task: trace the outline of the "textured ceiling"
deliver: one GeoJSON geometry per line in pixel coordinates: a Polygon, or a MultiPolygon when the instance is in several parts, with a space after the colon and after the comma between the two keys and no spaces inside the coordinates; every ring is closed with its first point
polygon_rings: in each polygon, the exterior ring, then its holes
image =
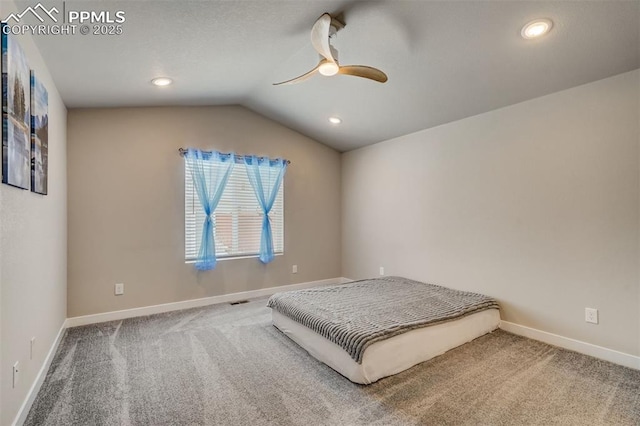
{"type": "Polygon", "coordinates": [[[344,151],[459,119],[627,71],[640,67],[640,1],[380,1],[141,1],[66,1],[66,9],[125,10],[124,34],[119,36],[39,36],[35,38],[64,100],[69,108],[170,105],[205,105],[240,104],[337,149],[344,151]],[[297,85],[275,87],[270,84],[294,77],[314,67],[318,59],[309,42],[310,27],[323,12],[344,13],[345,28],[338,33],[336,43],[342,64],[363,64],[378,67],[388,74],[389,82],[382,84],[347,76],[319,77],[297,85]],[[556,25],[546,37],[538,40],[523,40],[519,33],[523,24],[537,17],[550,17],[556,25]],[[173,77],[175,84],[165,88],[154,88],[148,81],[160,75],[173,77]],[[329,125],[327,118],[335,114],[344,120],[340,126],[329,125]]]}

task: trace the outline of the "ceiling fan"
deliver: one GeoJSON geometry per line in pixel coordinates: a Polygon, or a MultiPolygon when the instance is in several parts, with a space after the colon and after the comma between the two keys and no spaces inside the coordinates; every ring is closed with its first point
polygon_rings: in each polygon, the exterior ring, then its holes
{"type": "Polygon", "coordinates": [[[278,83],[274,83],[274,85],[281,85],[298,83],[306,80],[318,73],[325,76],[333,76],[337,74],[348,75],[370,79],[384,84],[388,79],[386,74],[380,70],[372,67],[361,65],[352,65],[340,66],[338,60],[338,51],[330,44],[333,38],[339,29],[343,28],[344,24],[327,13],[324,13],[314,24],[311,31],[311,41],[314,48],[320,56],[320,61],[316,67],[302,75],[289,80],[278,83]]]}

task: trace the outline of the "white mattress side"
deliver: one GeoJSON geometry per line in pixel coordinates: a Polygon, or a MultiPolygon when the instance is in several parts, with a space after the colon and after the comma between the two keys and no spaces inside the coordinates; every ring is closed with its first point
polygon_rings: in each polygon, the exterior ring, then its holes
{"type": "Polygon", "coordinates": [[[272,309],[272,319],[275,326],[315,358],[332,368],[353,382],[363,384],[370,384],[380,379],[400,372],[492,331],[499,327],[500,319],[499,309],[490,309],[440,324],[420,328],[371,344],[364,352],[362,364],[355,362],[344,349],[303,325],[272,309]]]}

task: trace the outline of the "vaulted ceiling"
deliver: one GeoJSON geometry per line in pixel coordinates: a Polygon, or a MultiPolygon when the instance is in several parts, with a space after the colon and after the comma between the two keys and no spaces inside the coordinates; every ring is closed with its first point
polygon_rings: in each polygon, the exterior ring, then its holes
{"type": "MultiPolygon", "coordinates": [[[[36,41],[68,108],[177,105],[242,105],[341,151],[345,151],[530,99],[640,67],[640,1],[285,1],[273,0],[251,1],[69,1],[64,6],[69,9],[124,11],[123,35],[36,36],[36,41]],[[347,27],[339,31],[336,42],[342,64],[367,64],[386,71],[390,80],[384,84],[348,76],[318,77],[296,85],[275,87],[272,83],[294,77],[314,67],[319,58],[310,44],[309,32],[316,19],[323,13],[342,14],[347,27]],[[525,40],[519,34],[524,23],[541,16],[554,20],[553,30],[541,39],[525,40]],[[161,89],[150,84],[151,78],[169,75],[175,84],[161,89]],[[338,116],[344,121],[338,126],[328,123],[328,116],[338,116]]],[[[34,3],[17,1],[18,6],[34,3]]]]}

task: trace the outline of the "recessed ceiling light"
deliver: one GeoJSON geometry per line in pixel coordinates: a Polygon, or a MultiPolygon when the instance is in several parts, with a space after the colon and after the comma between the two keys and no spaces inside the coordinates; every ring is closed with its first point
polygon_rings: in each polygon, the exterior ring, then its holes
{"type": "Polygon", "coordinates": [[[167,86],[173,83],[173,80],[170,78],[164,77],[160,77],[158,78],[153,78],[155,79],[151,80],[151,83],[157,86],[167,86]]]}
{"type": "Polygon", "coordinates": [[[549,32],[553,26],[553,22],[549,19],[544,18],[542,19],[538,19],[531,21],[524,26],[521,31],[521,36],[526,39],[531,39],[539,37],[549,32]]]}
{"type": "Polygon", "coordinates": [[[342,121],[339,117],[335,117],[329,117],[329,122],[336,125],[342,123],[342,121]]]}

